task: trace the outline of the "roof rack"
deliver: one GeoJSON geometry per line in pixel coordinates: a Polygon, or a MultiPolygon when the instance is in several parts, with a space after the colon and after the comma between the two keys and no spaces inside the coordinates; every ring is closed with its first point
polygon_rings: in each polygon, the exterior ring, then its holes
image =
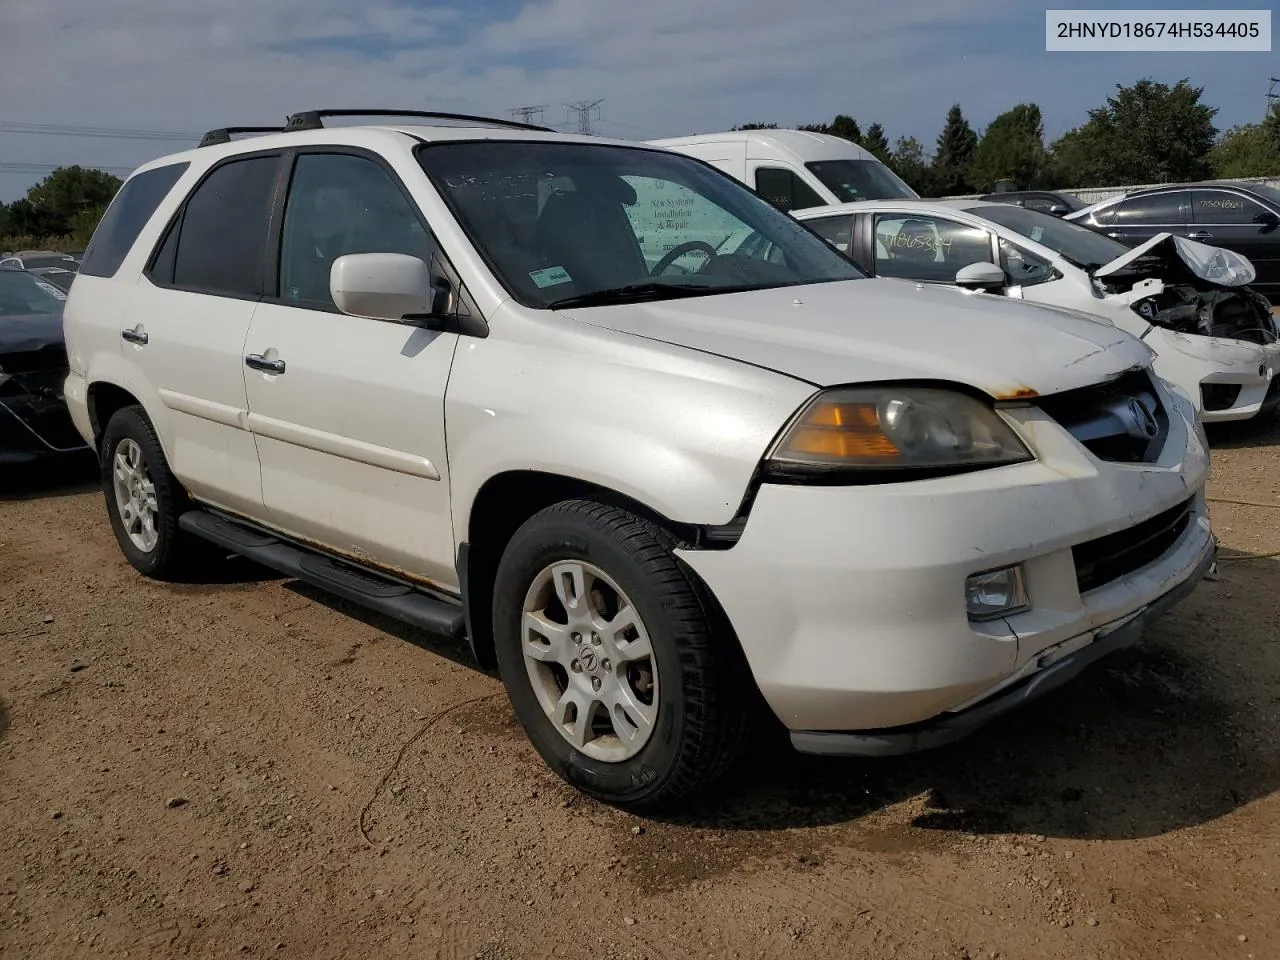
{"type": "Polygon", "coordinates": [[[331,109],[306,111],[289,116],[285,129],[290,131],[320,129],[324,128],[323,117],[409,117],[429,119],[443,119],[543,132],[555,132],[549,127],[533,125],[510,120],[479,116],[429,111],[380,109],[331,109]]]}
{"type": "Polygon", "coordinates": [[[204,134],[199,144],[200,147],[229,143],[233,135],[242,134],[264,134],[285,132],[283,127],[245,126],[214,129],[204,134]]]}

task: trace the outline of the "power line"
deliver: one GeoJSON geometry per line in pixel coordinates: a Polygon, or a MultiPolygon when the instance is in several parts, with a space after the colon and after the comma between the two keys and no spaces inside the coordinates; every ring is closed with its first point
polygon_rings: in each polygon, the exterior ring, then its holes
{"type": "Polygon", "coordinates": [[[577,113],[577,132],[584,135],[592,135],[594,131],[591,125],[593,114],[596,119],[600,118],[599,104],[602,102],[603,98],[592,101],[580,101],[566,105],[569,112],[566,116],[567,121],[570,114],[577,113]]]}
{"type": "Polygon", "coordinates": [[[19,134],[132,140],[183,141],[195,141],[199,139],[199,134],[174,131],[144,130],[140,129],[84,126],[65,124],[47,124],[9,121],[0,121],[0,133],[10,133],[19,134]]]}
{"type": "Polygon", "coordinates": [[[547,105],[529,105],[511,109],[510,113],[513,118],[519,118],[523,123],[530,124],[534,123],[536,117],[536,122],[540,125],[543,121],[543,113],[547,105]]]}
{"type": "Polygon", "coordinates": [[[73,166],[79,166],[85,169],[92,169],[114,174],[125,175],[132,173],[135,167],[103,166],[91,164],[72,164],[68,163],[56,164],[46,164],[15,162],[0,162],[0,174],[6,173],[19,174],[47,174],[57,169],[73,166]]]}

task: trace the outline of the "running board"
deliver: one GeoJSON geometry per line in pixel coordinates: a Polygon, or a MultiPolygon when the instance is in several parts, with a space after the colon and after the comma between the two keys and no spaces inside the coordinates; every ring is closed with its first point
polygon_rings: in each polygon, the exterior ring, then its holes
{"type": "Polygon", "coordinates": [[[234,553],[375,611],[436,634],[459,639],[466,635],[462,604],[435,597],[406,584],[353,564],[337,561],[322,553],[310,550],[262,531],[201,510],[189,510],[179,517],[179,527],[234,553]]]}

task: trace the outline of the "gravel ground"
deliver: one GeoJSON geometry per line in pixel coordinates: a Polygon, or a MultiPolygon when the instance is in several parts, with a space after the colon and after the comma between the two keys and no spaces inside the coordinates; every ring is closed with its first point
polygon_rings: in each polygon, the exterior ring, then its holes
{"type": "Polygon", "coordinates": [[[497,679],[471,668],[464,650],[367,614],[239,560],[221,564],[204,583],[168,587],[143,580],[123,561],[106,523],[102,498],[89,484],[30,482],[0,496],[0,958],[271,956],[285,958],[911,958],[1280,958],[1280,565],[1261,555],[1280,549],[1279,431],[1250,428],[1215,435],[1213,498],[1213,518],[1227,557],[1218,576],[1151,628],[1148,642],[958,746],[910,758],[868,762],[817,760],[763,748],[718,795],[676,819],[638,819],[582,798],[548,773],[516,727],[497,679]]]}

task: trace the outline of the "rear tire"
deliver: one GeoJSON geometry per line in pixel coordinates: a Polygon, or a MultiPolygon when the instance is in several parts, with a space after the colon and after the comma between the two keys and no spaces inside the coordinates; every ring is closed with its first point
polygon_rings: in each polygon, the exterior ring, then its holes
{"type": "Polygon", "coordinates": [[[100,446],[101,481],[111,526],[122,551],[131,565],[146,576],[159,580],[176,579],[189,569],[196,558],[205,552],[203,543],[179,528],[178,517],[195,505],[170,470],[152,425],[140,405],[121,408],[111,417],[103,433],[100,446]]]}
{"type": "Polygon", "coordinates": [[[493,617],[497,662],[515,714],[540,755],[567,783],[604,802],[636,810],[669,808],[712,785],[740,755],[747,736],[754,690],[747,667],[723,613],[698,578],[673,555],[674,539],[655,524],[623,510],[587,501],[566,501],[541,511],[519,528],[503,552],[495,583],[493,617]]]}

